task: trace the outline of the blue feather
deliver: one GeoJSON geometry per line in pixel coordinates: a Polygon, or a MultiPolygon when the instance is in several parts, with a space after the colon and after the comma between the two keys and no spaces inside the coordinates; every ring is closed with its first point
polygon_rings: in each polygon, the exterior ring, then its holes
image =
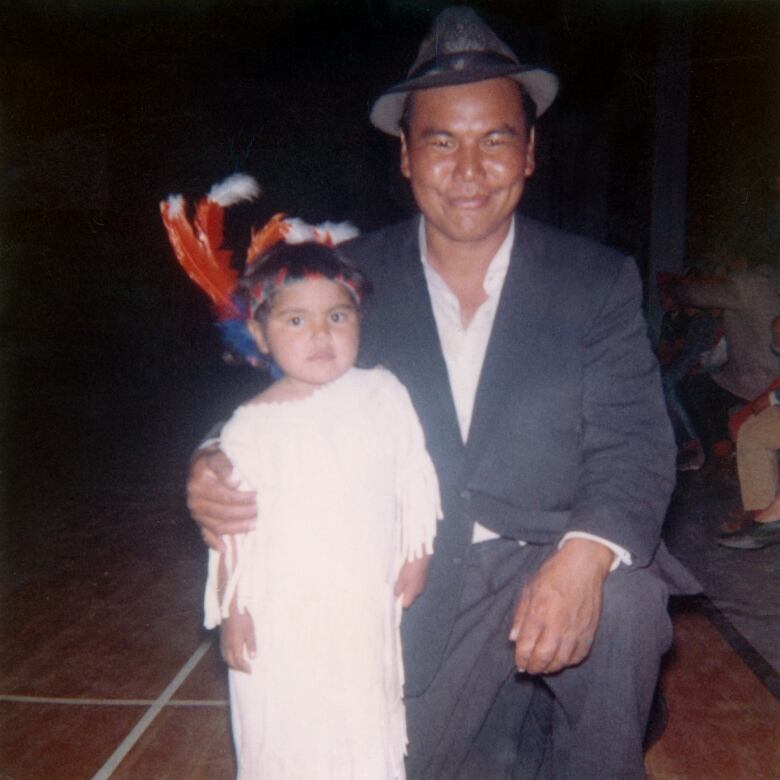
{"type": "Polygon", "coordinates": [[[265,357],[259,350],[246,325],[246,321],[242,318],[232,318],[220,321],[216,323],[225,344],[229,350],[254,364],[265,362],[265,357]]]}
{"type": "Polygon", "coordinates": [[[269,372],[272,379],[277,380],[283,377],[283,373],[270,356],[265,354],[260,351],[246,325],[246,320],[242,318],[232,318],[219,321],[216,325],[228,350],[233,354],[244,359],[248,363],[269,372]]]}

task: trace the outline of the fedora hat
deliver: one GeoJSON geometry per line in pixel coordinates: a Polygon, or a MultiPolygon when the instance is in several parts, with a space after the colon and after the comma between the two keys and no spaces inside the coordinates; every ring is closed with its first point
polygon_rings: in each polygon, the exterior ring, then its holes
{"type": "Polygon", "coordinates": [[[478,16],[471,8],[464,6],[446,8],[435,19],[431,32],[422,42],[417,56],[404,81],[387,90],[375,101],[370,114],[371,123],[379,129],[391,135],[399,135],[399,123],[407,95],[413,91],[431,88],[457,85],[504,77],[512,78],[521,84],[535,104],[538,117],[552,104],[558,89],[558,78],[550,71],[521,63],[513,52],[478,16]]]}

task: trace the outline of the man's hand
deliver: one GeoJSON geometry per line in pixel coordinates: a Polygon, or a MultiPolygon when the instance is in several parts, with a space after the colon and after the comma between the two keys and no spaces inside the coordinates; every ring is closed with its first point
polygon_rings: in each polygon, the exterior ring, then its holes
{"type": "Polygon", "coordinates": [[[532,674],[553,673],[581,662],[589,653],[600,617],[603,585],[615,555],[604,545],[590,540],[576,538],[569,540],[543,564],[530,582],[523,588],[515,613],[510,639],[516,643],[515,656],[517,668],[532,674]]]}
{"type": "Polygon", "coordinates": [[[251,667],[247,659],[254,659],[256,651],[255,633],[253,621],[249,612],[239,613],[237,612],[222,620],[220,631],[220,643],[222,658],[231,669],[251,674],[251,667]]]}
{"type": "Polygon", "coordinates": [[[220,536],[247,532],[254,529],[256,518],[255,492],[240,491],[232,477],[232,465],[224,453],[216,447],[204,449],[196,454],[191,464],[187,485],[187,505],[194,521],[199,525],[203,539],[208,546],[217,551],[225,552],[220,536]]]}
{"type": "Polygon", "coordinates": [[[431,555],[427,554],[420,558],[404,563],[401,568],[394,587],[395,596],[401,596],[402,608],[411,606],[424,589],[431,555]]]}

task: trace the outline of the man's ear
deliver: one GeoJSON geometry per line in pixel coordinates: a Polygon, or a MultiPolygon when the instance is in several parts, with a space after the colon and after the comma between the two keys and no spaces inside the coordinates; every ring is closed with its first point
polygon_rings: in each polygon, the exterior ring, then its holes
{"type": "Polygon", "coordinates": [[[247,322],[247,327],[259,350],[264,354],[268,354],[271,352],[261,324],[254,319],[249,319],[247,322]]]}
{"type": "Polygon", "coordinates": [[[410,170],[408,145],[405,133],[401,130],[400,135],[400,171],[405,178],[410,179],[411,175],[410,170]]]}

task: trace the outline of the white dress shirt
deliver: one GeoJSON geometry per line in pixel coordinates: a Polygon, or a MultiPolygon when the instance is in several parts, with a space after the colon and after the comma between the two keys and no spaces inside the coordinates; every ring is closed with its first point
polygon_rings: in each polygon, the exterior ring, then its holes
{"type": "MultiPolygon", "coordinates": [[[[476,392],[501,293],[508,268],[515,235],[515,223],[513,219],[506,237],[488,266],[483,284],[486,299],[477,309],[467,327],[463,327],[458,299],[441,276],[428,261],[424,219],[420,219],[419,242],[422,264],[448,374],[462,440],[465,444],[468,438],[476,392]]],[[[585,532],[571,531],[564,535],[559,546],[572,538],[587,538],[606,545],[616,556],[612,568],[616,568],[620,563],[631,564],[630,552],[609,541],[585,532]]],[[[497,538],[498,534],[475,522],[472,542],[479,542],[497,538]]]]}

